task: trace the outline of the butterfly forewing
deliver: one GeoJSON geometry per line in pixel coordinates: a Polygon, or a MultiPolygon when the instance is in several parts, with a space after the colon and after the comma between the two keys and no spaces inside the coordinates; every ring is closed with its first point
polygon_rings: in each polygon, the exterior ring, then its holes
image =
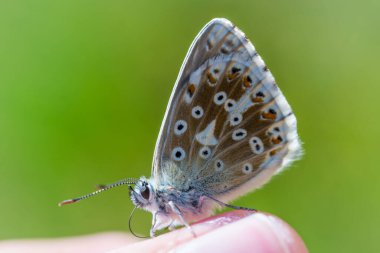
{"type": "Polygon", "coordinates": [[[169,102],[156,147],[153,168],[153,175],[159,185],[163,183],[163,174],[171,181],[186,187],[191,184],[201,187],[205,194],[224,197],[228,200],[255,188],[259,187],[300,153],[300,146],[297,134],[295,118],[286,100],[277,86],[272,75],[252,45],[245,37],[243,33],[225,19],[213,19],[201,32],[194,41],[184,62],[169,102]]]}

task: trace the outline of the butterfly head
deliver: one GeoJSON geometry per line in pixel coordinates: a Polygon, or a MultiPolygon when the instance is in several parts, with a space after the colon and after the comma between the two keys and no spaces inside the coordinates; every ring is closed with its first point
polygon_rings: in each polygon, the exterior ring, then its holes
{"type": "Polygon", "coordinates": [[[147,209],[151,209],[151,208],[154,204],[154,199],[155,191],[152,184],[151,184],[150,180],[146,179],[145,177],[141,177],[139,181],[136,183],[134,188],[129,188],[131,189],[130,193],[131,199],[135,206],[140,208],[147,209]]]}

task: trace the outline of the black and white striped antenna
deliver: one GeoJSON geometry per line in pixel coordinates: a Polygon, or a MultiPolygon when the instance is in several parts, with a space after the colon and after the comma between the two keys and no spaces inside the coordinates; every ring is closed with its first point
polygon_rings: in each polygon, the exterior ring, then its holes
{"type": "Polygon", "coordinates": [[[65,200],[59,203],[58,205],[61,206],[74,203],[82,200],[85,199],[89,198],[109,189],[123,185],[131,185],[136,184],[139,180],[140,179],[131,178],[127,178],[125,179],[124,179],[114,183],[106,185],[99,185],[98,187],[99,189],[98,190],[86,195],[76,198],[65,200]]]}

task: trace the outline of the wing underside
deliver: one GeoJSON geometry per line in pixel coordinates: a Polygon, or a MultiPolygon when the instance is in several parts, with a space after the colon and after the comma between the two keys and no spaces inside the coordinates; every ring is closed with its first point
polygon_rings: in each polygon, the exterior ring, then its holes
{"type": "Polygon", "coordinates": [[[203,28],[192,44],[182,66],[170,99],[157,142],[154,156],[152,174],[158,185],[164,181],[184,187],[191,184],[211,195],[218,196],[227,201],[256,188],[268,181],[271,177],[299,156],[301,151],[299,139],[297,134],[296,119],[288,103],[276,84],[271,73],[255,49],[242,32],[226,19],[214,19],[203,28]]]}

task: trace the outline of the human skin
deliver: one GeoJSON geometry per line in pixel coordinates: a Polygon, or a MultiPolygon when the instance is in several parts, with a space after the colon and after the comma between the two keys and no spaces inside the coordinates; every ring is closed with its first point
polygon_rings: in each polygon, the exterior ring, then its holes
{"type": "Polygon", "coordinates": [[[180,229],[149,239],[142,240],[125,233],[111,232],[92,235],[54,239],[20,240],[13,240],[0,242],[0,252],[5,253],[70,253],[74,252],[87,253],[101,253],[105,252],[112,253],[137,252],[210,252],[226,253],[235,252],[276,253],[289,252],[303,253],[308,251],[304,243],[298,234],[287,223],[272,215],[260,212],[240,211],[234,211],[217,215],[191,225],[197,236],[195,239],[188,229],[184,228],[180,229]]]}

